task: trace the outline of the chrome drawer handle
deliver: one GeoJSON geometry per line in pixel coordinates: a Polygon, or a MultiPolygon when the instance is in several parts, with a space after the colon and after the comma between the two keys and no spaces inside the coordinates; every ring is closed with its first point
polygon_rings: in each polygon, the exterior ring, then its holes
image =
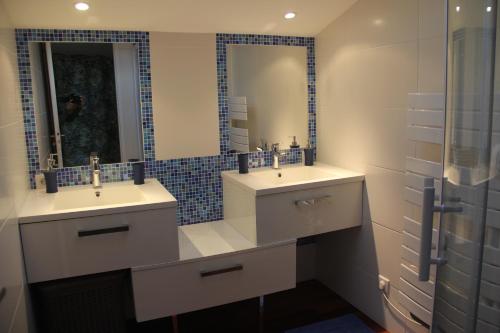
{"type": "Polygon", "coordinates": [[[2,302],[5,297],[7,293],[7,288],[5,287],[1,287],[0,290],[0,303],[2,302]]]}
{"type": "Polygon", "coordinates": [[[214,270],[206,271],[202,271],[201,270],[200,275],[202,278],[205,277],[223,274],[236,271],[240,271],[243,270],[243,265],[239,264],[236,264],[236,265],[224,268],[214,270]]]}
{"type": "Polygon", "coordinates": [[[314,198],[302,200],[297,200],[293,203],[297,206],[311,206],[316,204],[331,197],[330,195],[324,195],[326,196],[322,196],[314,198]]]}
{"type": "Polygon", "coordinates": [[[97,235],[114,233],[123,232],[128,232],[130,228],[129,227],[128,225],[121,225],[123,226],[118,226],[106,228],[97,229],[83,230],[78,231],[78,237],[85,237],[97,235]]]}

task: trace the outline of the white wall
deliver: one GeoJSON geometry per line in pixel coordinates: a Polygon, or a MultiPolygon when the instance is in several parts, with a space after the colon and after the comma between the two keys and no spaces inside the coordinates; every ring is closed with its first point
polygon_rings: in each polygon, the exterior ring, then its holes
{"type": "Polygon", "coordinates": [[[364,202],[364,223],[362,228],[332,234],[319,240],[318,253],[320,265],[318,274],[332,289],[391,332],[404,332],[406,324],[385,305],[378,290],[378,273],[388,277],[391,282],[391,299],[396,304],[399,285],[400,252],[402,239],[402,218],[407,208],[404,199],[405,156],[410,155],[425,154],[440,159],[440,148],[407,146],[406,134],[407,94],[411,92],[444,92],[444,0],[360,0],[319,34],[316,41],[318,88],[318,157],[319,161],[363,172],[367,175],[364,202]]]}
{"type": "Polygon", "coordinates": [[[155,32],[150,35],[152,85],[153,99],[153,114],[155,133],[155,141],[156,159],[161,160],[187,157],[219,155],[220,151],[218,113],[218,103],[215,34],[198,34],[164,33],[155,32]]]}
{"type": "Polygon", "coordinates": [[[228,49],[228,96],[246,96],[248,108],[248,121],[241,122],[249,129],[250,151],[255,151],[262,137],[270,145],[274,143],[280,143],[282,148],[288,148],[292,141],[291,136],[296,136],[299,144],[304,147],[307,143],[308,135],[307,49],[303,47],[281,46],[230,45],[228,49]]]}
{"type": "Polygon", "coordinates": [[[20,239],[17,221],[17,212],[28,191],[26,155],[22,114],[21,110],[19,88],[14,31],[8,24],[8,18],[4,16],[3,5],[0,1],[0,140],[0,276],[0,288],[7,287],[6,296],[0,304],[0,332],[27,332],[27,321],[25,297],[26,292],[21,254],[20,239]]]}

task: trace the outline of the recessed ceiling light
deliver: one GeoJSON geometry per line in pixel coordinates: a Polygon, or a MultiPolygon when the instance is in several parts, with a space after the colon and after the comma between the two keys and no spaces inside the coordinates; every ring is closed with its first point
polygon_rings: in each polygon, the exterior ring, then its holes
{"type": "Polygon", "coordinates": [[[492,11],[492,7],[490,6],[489,5],[486,9],[487,12],[491,12],[492,11]]]}
{"type": "Polygon", "coordinates": [[[284,16],[284,18],[288,20],[292,19],[296,17],[296,13],[292,12],[287,12],[284,16]]]}
{"type": "Polygon", "coordinates": [[[460,6],[456,6],[456,12],[460,12],[461,7],[460,6]]]}
{"type": "Polygon", "coordinates": [[[77,10],[82,11],[87,11],[90,7],[88,3],[84,2],[76,2],[74,6],[77,10]]]}

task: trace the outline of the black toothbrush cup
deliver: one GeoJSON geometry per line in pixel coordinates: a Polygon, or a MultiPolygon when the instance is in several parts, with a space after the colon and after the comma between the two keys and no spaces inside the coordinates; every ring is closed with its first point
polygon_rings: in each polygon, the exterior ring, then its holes
{"type": "Polygon", "coordinates": [[[46,171],[43,171],[46,187],[46,193],[57,193],[58,191],[57,178],[57,170],[50,170],[46,171]]]}
{"type": "Polygon", "coordinates": [[[50,154],[48,159],[47,162],[47,170],[44,170],[43,173],[45,181],[46,189],[46,193],[57,193],[58,191],[57,176],[57,170],[56,166],[57,164],[56,160],[57,158],[57,154],[50,154]]]}
{"type": "Polygon", "coordinates": [[[238,154],[238,159],[239,173],[242,174],[247,174],[248,172],[248,153],[242,153],[238,154]]]}
{"type": "Polygon", "coordinates": [[[145,183],[145,166],[144,161],[140,161],[137,159],[131,159],[128,161],[132,163],[133,173],[134,184],[137,185],[141,185],[145,183]]]}
{"type": "Polygon", "coordinates": [[[304,165],[307,166],[313,166],[314,164],[314,148],[310,147],[304,149],[304,165]]]}

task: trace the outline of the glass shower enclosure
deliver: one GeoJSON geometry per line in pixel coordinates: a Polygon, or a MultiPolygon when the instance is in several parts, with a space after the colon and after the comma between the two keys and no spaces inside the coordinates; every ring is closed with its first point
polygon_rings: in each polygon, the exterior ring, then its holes
{"type": "Polygon", "coordinates": [[[500,332],[500,113],[499,37],[497,20],[498,5],[496,0],[448,0],[447,81],[445,135],[441,197],[438,205],[435,201],[434,189],[430,187],[424,190],[424,198],[422,226],[427,223],[432,231],[433,217],[440,217],[439,239],[436,257],[431,258],[430,240],[425,237],[422,228],[422,244],[420,260],[420,278],[425,281],[428,277],[430,264],[437,264],[432,328],[432,332],[500,332]],[[430,245],[426,251],[425,244],[430,245]]]}

